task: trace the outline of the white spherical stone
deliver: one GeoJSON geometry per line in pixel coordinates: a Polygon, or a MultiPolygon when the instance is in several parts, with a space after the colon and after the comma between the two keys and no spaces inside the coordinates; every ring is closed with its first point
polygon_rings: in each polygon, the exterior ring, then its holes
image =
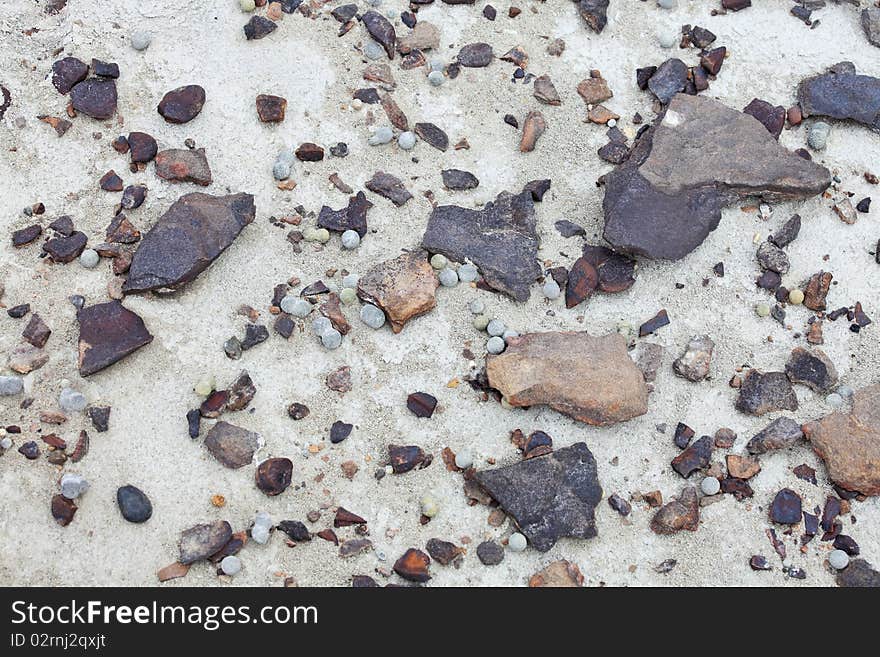
{"type": "Polygon", "coordinates": [[[319,336],[323,335],[326,332],[333,328],[332,324],[328,318],[324,316],[317,316],[312,322],[312,329],[315,334],[319,336]]]}
{"type": "Polygon", "coordinates": [[[672,48],[678,40],[677,34],[672,32],[662,32],[658,34],[658,39],[659,43],[662,48],[667,49],[672,48]]]}
{"type": "Polygon", "coordinates": [[[287,313],[299,318],[305,318],[312,312],[312,304],[306,300],[293,295],[286,295],[282,300],[280,306],[283,312],[287,313]]]}
{"type": "Polygon", "coordinates": [[[487,331],[490,336],[502,336],[507,329],[503,322],[497,319],[492,319],[488,324],[486,328],[487,331]]]}
{"type": "Polygon", "coordinates": [[[79,261],[82,266],[89,269],[95,268],[99,264],[100,258],[99,254],[93,249],[86,249],[80,254],[79,261]]]}
{"type": "Polygon", "coordinates": [[[720,483],[716,477],[710,477],[705,477],[701,482],[700,486],[703,493],[708,496],[716,495],[720,490],[720,483]]]}
{"type": "Polygon", "coordinates": [[[377,60],[383,57],[385,53],[382,47],[376,42],[370,41],[364,46],[363,51],[364,55],[369,59],[373,60],[377,60]]]}
{"type": "Polygon", "coordinates": [[[415,134],[411,131],[407,131],[402,133],[398,136],[398,144],[400,148],[407,151],[411,150],[415,147],[417,139],[415,134]]]}
{"type": "Polygon", "coordinates": [[[471,282],[476,280],[479,274],[477,268],[473,264],[465,263],[458,270],[459,279],[464,282],[471,282]]]}
{"type": "Polygon", "coordinates": [[[61,493],[65,498],[73,500],[78,498],[88,490],[89,485],[85,478],[78,474],[67,473],[62,476],[61,481],[61,493]]]}
{"type": "Polygon", "coordinates": [[[455,465],[459,468],[464,469],[468,469],[473,463],[473,454],[467,450],[463,450],[456,454],[455,459],[455,465]]]}
{"type": "Polygon", "coordinates": [[[361,321],[371,328],[378,329],[384,325],[385,321],[385,315],[383,311],[377,307],[371,304],[364,304],[361,308],[360,315],[361,321]]]}
{"type": "Polygon", "coordinates": [[[487,341],[486,346],[487,351],[491,354],[499,354],[503,352],[506,346],[505,342],[501,337],[497,336],[493,336],[487,341]]]}
{"type": "Polygon", "coordinates": [[[427,78],[429,82],[432,86],[440,86],[445,82],[445,78],[444,74],[440,71],[435,70],[435,71],[430,72],[427,78]]]}
{"type": "Polygon", "coordinates": [[[346,230],[341,237],[342,246],[346,249],[352,250],[357,248],[360,244],[360,235],[355,230],[346,230]]]}
{"type": "Polygon", "coordinates": [[[485,303],[480,299],[472,301],[469,305],[470,312],[476,315],[482,314],[485,309],[485,303]]]}
{"type": "Polygon", "coordinates": [[[224,575],[233,576],[239,573],[242,566],[241,561],[236,555],[229,555],[224,557],[220,563],[220,567],[224,575]]]}
{"type": "Polygon", "coordinates": [[[525,550],[527,546],[527,539],[523,534],[516,532],[511,535],[508,539],[508,548],[515,552],[521,552],[525,550]]]}
{"type": "Polygon", "coordinates": [[[441,284],[445,287],[453,287],[457,285],[459,281],[456,271],[448,267],[446,267],[439,272],[438,276],[441,284]]]}
{"type": "Polygon", "coordinates": [[[323,346],[328,349],[336,349],[342,344],[342,335],[336,328],[332,328],[321,334],[321,341],[323,346]]]}
{"type": "Polygon", "coordinates": [[[829,553],[828,558],[830,565],[837,570],[845,569],[849,563],[849,555],[842,550],[835,549],[829,553]]]}
{"type": "Polygon", "coordinates": [[[430,263],[433,269],[437,270],[441,270],[445,268],[448,264],[447,258],[441,254],[436,254],[430,258],[430,263]]]}
{"type": "Polygon", "coordinates": [[[561,294],[561,290],[559,285],[552,277],[548,277],[545,282],[542,288],[542,292],[546,298],[553,300],[557,299],[561,294]]]}
{"type": "Polygon", "coordinates": [[[130,38],[132,47],[136,50],[141,51],[146,50],[150,45],[152,37],[150,33],[145,31],[138,31],[133,33],[132,33],[130,38]]]}

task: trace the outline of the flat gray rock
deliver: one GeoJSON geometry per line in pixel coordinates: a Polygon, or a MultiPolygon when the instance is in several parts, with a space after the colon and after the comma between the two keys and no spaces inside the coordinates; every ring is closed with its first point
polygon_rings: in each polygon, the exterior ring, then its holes
{"type": "Polygon", "coordinates": [[[179,541],[179,562],[186,565],[208,558],[223,548],[232,536],[231,525],[226,521],[216,521],[212,523],[197,525],[182,532],[179,541]]]}
{"type": "Polygon", "coordinates": [[[204,445],[212,455],[225,466],[232,469],[237,469],[252,463],[254,454],[259,447],[259,435],[255,433],[223,421],[218,421],[210,430],[205,438],[204,445]]]}
{"type": "Polygon", "coordinates": [[[804,117],[817,116],[839,119],[851,119],[880,132],[880,78],[856,74],[855,68],[850,62],[841,62],[832,67],[825,73],[804,79],[798,86],[797,97],[804,117]]]}

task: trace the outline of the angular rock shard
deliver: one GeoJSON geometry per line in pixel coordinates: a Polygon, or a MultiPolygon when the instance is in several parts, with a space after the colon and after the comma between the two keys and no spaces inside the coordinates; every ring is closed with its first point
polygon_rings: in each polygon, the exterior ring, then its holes
{"type": "Polygon", "coordinates": [[[70,91],[71,102],[74,109],[95,119],[103,120],[111,118],[117,110],[117,88],[114,80],[93,78],[78,83],[70,91]]]}
{"type": "Polygon", "coordinates": [[[159,152],[155,158],[156,174],[161,178],[175,182],[191,182],[203,186],[209,186],[212,181],[212,174],[205,153],[205,149],[169,149],[159,152]]]}
{"type": "Polygon", "coordinates": [[[389,59],[394,59],[394,55],[396,46],[396,36],[395,29],[385,16],[375,11],[371,10],[364,13],[361,20],[371,37],[381,45],[385,50],[389,59]]]}
{"type": "Polygon", "coordinates": [[[179,541],[179,563],[186,565],[205,559],[222,549],[232,537],[232,530],[228,522],[222,520],[207,524],[197,525],[181,533],[179,541]]]}
{"type": "Polygon", "coordinates": [[[355,195],[350,197],[348,205],[338,210],[334,210],[328,206],[322,206],[317,219],[317,226],[336,232],[344,232],[348,230],[354,230],[363,238],[367,232],[367,211],[374,206],[366,197],[363,192],[359,192],[355,195]]]}
{"type": "Polygon", "coordinates": [[[875,384],[855,392],[851,413],[838,411],[804,426],[804,433],[810,441],[814,450],[825,462],[829,477],[834,483],[845,489],[872,496],[880,495],[880,384],[875,384]]]}
{"type": "Polygon", "coordinates": [[[607,23],[607,11],[609,4],[609,0],[574,0],[577,4],[577,11],[589,27],[596,33],[601,33],[607,23]]]}
{"type": "Polygon", "coordinates": [[[204,445],[212,455],[226,467],[232,469],[237,469],[249,464],[253,461],[253,456],[259,447],[259,435],[255,433],[223,421],[218,421],[210,430],[205,438],[204,445]]]}
{"type": "Polygon", "coordinates": [[[785,367],[785,371],[792,383],[799,383],[807,386],[817,392],[827,392],[837,385],[838,375],[833,363],[821,349],[808,350],[801,347],[797,347],[792,350],[790,358],[785,367]]]}
{"type": "Polygon", "coordinates": [[[78,366],[80,374],[85,377],[104,369],[152,341],[153,337],[146,328],[140,316],[124,307],[117,300],[82,308],[77,314],[79,326],[78,359],[78,366]]]}
{"type": "Polygon", "coordinates": [[[677,94],[655,124],[638,139],[628,160],[606,176],[604,205],[605,223],[604,237],[616,250],[653,258],[680,259],[696,248],[719,223],[722,207],[742,197],[761,196],[773,199],[806,198],[823,192],[830,183],[830,171],[783,148],[755,118],[706,97],[677,94]]]}
{"type": "Polygon", "coordinates": [[[855,68],[850,62],[842,62],[832,67],[825,73],[805,78],[798,86],[797,97],[804,117],[819,116],[837,119],[851,119],[880,132],[880,78],[856,74],[855,68]]]}
{"type": "Polygon", "coordinates": [[[672,534],[682,530],[694,531],[698,530],[700,517],[699,508],[699,501],[696,489],[692,486],[687,486],[682,492],[679,497],[661,508],[652,519],[650,525],[653,532],[660,534],[672,534]]]}
{"type": "Polygon", "coordinates": [[[509,339],[507,348],[502,354],[487,357],[487,373],[489,385],[500,392],[511,405],[519,407],[546,404],[558,411],[588,424],[605,425],[628,420],[647,412],[647,390],[642,373],[628,355],[625,338],[616,333],[595,337],[586,333],[566,332],[529,333],[509,339]]]}
{"type": "Polygon", "coordinates": [[[181,124],[186,123],[198,116],[204,106],[206,95],[204,88],[198,85],[187,85],[175,89],[166,93],[158,105],[157,110],[167,123],[181,124]]]}
{"type": "Polygon", "coordinates": [[[436,304],[435,293],[440,281],[428,261],[427,252],[420,250],[414,250],[373,267],[358,281],[358,296],[364,301],[375,305],[385,312],[394,333],[399,333],[410,319],[430,311],[436,304]]]}
{"type": "Polygon", "coordinates": [[[477,483],[496,500],[504,511],[512,517],[531,545],[542,552],[549,551],[560,537],[571,537],[587,539],[597,536],[594,511],[602,496],[602,490],[598,480],[596,462],[587,445],[581,442],[547,455],[523,461],[510,466],[481,471],[476,474],[477,483]]]}
{"type": "Polygon", "coordinates": [[[403,205],[409,200],[413,198],[411,193],[406,189],[401,180],[394,176],[381,171],[377,171],[372,178],[365,183],[365,187],[369,190],[392,201],[395,205],[399,207],[403,205]]]}
{"type": "Polygon", "coordinates": [[[133,257],[128,276],[123,288],[124,293],[175,289],[193,280],[229,247],[245,226],[254,220],[256,211],[252,194],[241,193],[225,196],[216,196],[200,193],[191,193],[179,198],[144,237],[133,257]]]}
{"type": "Polygon", "coordinates": [[[781,417],[775,420],[753,437],[747,444],[748,451],[753,454],[762,454],[772,450],[787,448],[797,443],[804,435],[800,424],[791,418],[781,417]]]}
{"type": "Polygon", "coordinates": [[[440,253],[454,261],[462,263],[468,260],[477,266],[485,281],[490,287],[506,294],[518,301],[526,301],[530,295],[530,287],[542,273],[537,260],[538,243],[534,202],[528,190],[515,195],[503,192],[480,210],[472,210],[455,205],[439,206],[432,211],[421,245],[431,253],[440,253]]]}
{"type": "Polygon", "coordinates": [[[784,372],[763,372],[756,369],[751,369],[746,372],[741,384],[738,398],[736,402],[736,408],[742,412],[759,416],[771,412],[781,410],[789,410],[793,411],[798,409],[798,400],[789,380],[784,372]]]}

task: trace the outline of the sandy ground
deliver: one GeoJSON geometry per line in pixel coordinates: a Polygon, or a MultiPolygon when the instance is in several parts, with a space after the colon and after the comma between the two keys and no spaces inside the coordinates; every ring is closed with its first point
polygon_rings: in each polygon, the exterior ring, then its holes
{"type": "MultiPolygon", "coordinates": [[[[486,21],[477,7],[427,6],[418,16],[442,28],[440,56],[449,59],[462,44],[485,39],[500,54],[520,43],[530,54],[529,72],[550,74],[564,101],[561,107],[538,106],[530,86],[509,83],[513,65],[499,61],[433,89],[419,71],[394,70],[399,87],[394,97],[412,121],[433,121],[472,148],[441,153],[421,142],[413,153],[367,146],[367,112],[346,108],[365,65],[353,48],[365,37],[359,27],[340,40],[334,19],[288,16],[266,40],[245,42],[238,2],[73,0],[61,16],[45,17],[33,1],[13,0],[0,4],[0,71],[14,103],[0,126],[0,267],[7,305],[29,302],[51,325],[50,363],[26,379],[34,406],[21,412],[18,399],[0,398],[0,424],[19,423],[26,432],[0,461],[0,583],[11,585],[154,585],[158,568],[175,561],[178,532],[196,523],[223,518],[243,530],[260,509],[279,519],[301,519],[322,505],[343,505],[367,518],[375,551],[344,561],[321,539],[290,549],[278,535],[263,547],[252,543],[240,554],[245,565],[233,585],[280,585],[287,574],[303,585],[347,585],[352,574],[375,574],[412,546],[422,548],[429,537],[472,542],[460,569],[432,564],[433,586],[524,585],[531,574],[558,557],[576,562],[590,585],[832,585],[833,577],[822,563],[831,545],[814,540],[803,555],[794,546],[800,532],[785,538],[791,563],[808,571],[806,581],[787,578],[765,535],[767,506],[778,488],[789,486],[803,495],[805,508],[821,505],[830,490],[823,466],[806,445],[763,457],[753,500],[740,503],[730,496],[703,509],[700,531],[661,538],[647,528],[653,511],[638,503],[625,521],[603,501],[597,509],[599,537],[589,541],[563,539],[549,552],[510,553],[499,567],[482,567],[473,549],[484,538],[504,538],[512,528],[487,525],[488,508],[467,505],[459,476],[446,471],[439,459],[443,447],[474,450],[478,464],[515,462],[520,457],[507,438],[513,428],[548,431],[558,447],[584,440],[595,454],[605,494],[658,490],[669,500],[684,484],[668,463],[677,452],[670,433],[680,420],[706,435],[725,425],[739,432],[735,453],[771,419],[738,414],[728,380],[740,364],[781,370],[809,314],[803,307],[789,309],[791,332],[751,311],[767,295],[755,289],[754,233],[765,236],[798,211],[805,221],[801,236],[790,248],[790,287],[822,268],[835,275],[829,308],[860,302],[876,320],[880,295],[875,279],[876,209],[852,226],[840,222],[823,199],[777,205],[769,222],[733,207],[703,245],[679,263],[643,262],[628,293],[597,297],[572,311],[543,299],[538,286],[526,304],[465,287],[438,290],[438,308],[397,334],[366,329],[348,308],[354,329],[337,351],[325,352],[309,333],[272,339],[232,362],[222,353],[223,340],[244,330],[235,309],[246,302],[267,314],[273,286],[293,276],[312,282],[332,266],[358,272],[417,243],[431,210],[422,192],[431,188],[439,201],[475,206],[534,178],[552,177],[553,189],[537,207],[542,259],[569,266],[580,251],[580,237],[565,241],[552,226],[562,217],[583,224],[594,241],[601,233],[601,191],[593,183],[611,167],[595,156],[606,130],[583,123],[585,108],[574,87],[593,67],[601,70],[615,93],[609,104],[627,131],[634,111],[653,118],[650,96],[634,86],[634,69],[676,56],[696,64],[696,51],[664,50],[657,45],[657,25],[701,24],[733,52],[707,94],[739,109],[756,96],[788,107],[799,79],[847,58],[863,73],[880,76],[880,52],[867,44],[851,6],[830,6],[820,12],[821,26],[812,31],[788,14],[789,2],[766,2],[736,15],[709,16],[716,2],[684,1],[668,12],[645,2],[612,0],[607,29],[599,36],[585,29],[569,1],[518,0],[523,15],[507,19],[508,0],[497,0],[498,21],[486,21]],[[39,244],[14,252],[7,235],[31,222],[19,209],[42,200],[49,219],[69,213],[92,242],[100,241],[119,196],[98,190],[97,180],[108,168],[151,188],[146,204],[128,216],[144,232],[189,185],[169,185],[148,171],[135,175],[109,145],[114,136],[134,130],[150,132],[163,147],[181,147],[188,136],[206,149],[215,177],[209,192],[246,191],[255,194],[259,217],[207,272],[174,297],[127,299],[155,336],[152,345],[86,381],[76,373],[76,322],[68,294],[83,294],[90,303],[105,300],[110,265],[91,270],[39,261],[39,244]],[[640,323],[665,307],[673,322],[651,338],[668,349],[646,416],[612,427],[590,428],[543,408],[513,411],[479,400],[467,385],[448,389],[447,382],[470,372],[461,350],[470,346],[482,361],[485,336],[472,328],[467,303],[482,298],[491,313],[519,331],[585,329],[597,334],[640,323]],[[253,467],[228,471],[186,435],[185,412],[199,402],[191,387],[206,373],[225,384],[246,367],[259,390],[250,410],[226,418],[261,434],[266,444],[258,455],[292,457],[296,487],[270,500],[253,485],[253,467]],[[61,529],[48,512],[60,473],[44,460],[29,462],[14,450],[36,434],[38,411],[54,408],[65,378],[91,399],[112,404],[111,431],[92,435],[91,453],[68,468],[92,482],[72,525],[61,529]],[[416,197],[402,208],[374,196],[370,234],[357,252],[343,252],[336,237],[322,250],[296,254],[268,216],[346,203],[326,179],[334,171],[357,189],[379,168],[402,177],[416,197]],[[47,79],[58,48],[87,62],[92,57],[120,63],[118,121],[101,123],[82,116],[61,140],[36,114],[62,115],[67,102],[47,79]],[[304,141],[349,143],[350,157],[296,166],[293,192],[276,190],[270,171],[277,151],[304,141]],[[718,343],[710,380],[696,385],[674,376],[670,367],[691,334],[707,333],[718,343]],[[208,99],[201,116],[184,126],[167,125],[154,109],[163,93],[187,82],[204,85],[208,99]],[[418,444],[439,457],[426,470],[376,480],[373,474],[389,443],[418,444]],[[506,112],[521,117],[530,109],[543,109],[550,128],[531,155],[517,152],[519,134],[501,121],[506,112]],[[115,490],[130,482],[151,496],[155,514],[145,526],[125,523],[115,505],[115,490]],[[288,119],[278,127],[258,123],[252,104],[258,92],[288,97],[288,119]],[[444,191],[438,170],[453,167],[474,171],[482,183],[473,193],[444,191]],[[434,393],[441,405],[432,419],[417,419],[404,407],[405,396],[416,389],[434,393]],[[344,363],[352,366],[355,389],[343,397],[324,387],[324,375],[344,363]],[[443,508],[427,526],[419,525],[419,498],[431,490],[443,508]],[[328,426],[338,418],[357,425],[348,441],[330,447],[328,426]],[[153,32],[152,46],[141,54],[127,44],[134,28],[153,32]],[[818,469],[819,487],[798,480],[790,469],[803,462],[818,469]],[[284,412],[291,401],[304,401],[313,412],[296,424],[284,412]],[[766,554],[774,571],[754,573],[746,563],[752,554],[766,554]],[[545,54],[548,38],[563,37],[568,46],[560,59],[545,54]],[[352,482],[342,476],[339,464],[352,458],[362,466],[352,482]],[[671,557],[679,563],[669,574],[657,574],[653,567],[671,557]],[[712,277],[711,266],[723,259],[727,276],[712,277]],[[229,501],[222,510],[209,502],[217,492],[229,501]],[[320,443],[326,448],[312,456],[306,446],[320,443]]],[[[880,136],[854,125],[836,125],[822,160],[858,198],[872,193],[860,174],[877,162],[880,136]]],[[[856,388],[876,381],[880,357],[875,327],[853,335],[843,321],[825,324],[825,348],[845,383],[856,388]]],[[[868,560],[880,566],[880,499],[855,504],[844,524],[868,560]]],[[[797,386],[802,422],[829,412],[825,399],[797,386]]],[[[198,565],[174,585],[221,585],[211,566],[198,565]]],[[[0,316],[0,352],[14,348],[23,323],[0,316]]],[[[805,130],[784,131],[781,142],[793,149],[805,145],[805,130]]],[[[70,441],[89,421],[76,416],[60,429],[70,441]]],[[[312,531],[333,525],[327,509],[312,531]]],[[[383,7],[406,8],[404,0],[385,0],[383,7]]]]}

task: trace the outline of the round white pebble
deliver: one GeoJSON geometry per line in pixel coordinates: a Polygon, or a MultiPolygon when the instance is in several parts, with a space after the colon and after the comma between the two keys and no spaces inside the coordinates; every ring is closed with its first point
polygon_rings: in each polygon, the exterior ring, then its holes
{"type": "Polygon", "coordinates": [[[542,288],[542,292],[546,298],[553,300],[557,299],[561,294],[561,290],[559,285],[552,277],[548,277],[545,282],[542,288]]]}
{"type": "Polygon", "coordinates": [[[0,440],[0,446],[3,450],[7,450],[11,448],[13,444],[13,443],[12,439],[7,436],[0,440]]]}
{"type": "Polygon", "coordinates": [[[398,144],[400,148],[407,151],[411,150],[415,147],[416,143],[416,136],[412,131],[408,131],[401,133],[398,137],[398,144]]]}
{"type": "Polygon", "coordinates": [[[501,337],[497,336],[493,336],[487,341],[486,346],[487,351],[491,354],[499,354],[503,352],[506,346],[505,342],[501,337]]]}
{"type": "Polygon", "coordinates": [[[849,555],[842,550],[836,549],[829,552],[828,558],[830,565],[837,570],[844,570],[849,564],[849,555]]]}
{"type": "Polygon", "coordinates": [[[658,40],[662,48],[667,49],[672,48],[675,44],[677,40],[677,34],[672,32],[665,32],[658,34],[658,40]]]}
{"type": "Polygon", "coordinates": [[[465,263],[458,270],[459,279],[464,282],[470,282],[475,281],[478,277],[478,270],[473,264],[465,263]]]}
{"type": "Polygon", "coordinates": [[[342,335],[336,328],[332,328],[321,334],[321,342],[324,347],[331,350],[339,347],[342,342],[342,335]]]}
{"type": "Polygon", "coordinates": [[[445,287],[453,287],[457,285],[459,281],[458,275],[455,270],[448,267],[446,267],[439,272],[438,276],[441,284],[445,287]]]}
{"type": "Polygon", "coordinates": [[[422,514],[431,519],[439,513],[439,505],[436,499],[432,495],[428,494],[421,499],[420,505],[422,514]]]}
{"type": "Polygon", "coordinates": [[[502,336],[507,329],[503,322],[497,319],[492,319],[488,324],[486,328],[487,331],[490,336],[502,336]]]}
{"type": "Polygon", "coordinates": [[[519,336],[518,332],[512,329],[506,329],[501,337],[506,341],[519,336]]]}
{"type": "Polygon", "coordinates": [[[369,59],[373,60],[377,60],[381,58],[385,55],[383,48],[378,44],[371,41],[366,44],[363,50],[365,56],[369,59]]]}
{"type": "Polygon", "coordinates": [[[145,31],[138,31],[133,33],[132,33],[130,38],[132,47],[136,50],[141,51],[146,50],[150,45],[152,37],[150,33],[145,31]]]}
{"type": "Polygon", "coordinates": [[[221,569],[224,574],[229,576],[233,576],[239,573],[242,566],[241,561],[237,556],[229,555],[224,557],[220,564],[221,569]]]}
{"type": "Polygon", "coordinates": [[[470,312],[476,315],[482,314],[485,309],[485,303],[481,300],[474,300],[469,304],[469,308],[470,312]]]}
{"type": "Polygon", "coordinates": [[[701,482],[700,486],[703,493],[708,496],[716,495],[720,490],[720,483],[716,477],[710,477],[705,477],[701,482]]]}
{"type": "Polygon", "coordinates": [[[256,543],[261,544],[266,544],[269,539],[269,531],[270,531],[268,526],[260,525],[254,525],[251,529],[251,536],[256,543]]]}
{"type": "Polygon", "coordinates": [[[314,319],[312,323],[312,329],[315,334],[319,336],[323,335],[326,332],[333,328],[332,324],[328,318],[323,316],[319,316],[314,319]]]}
{"type": "Polygon", "coordinates": [[[389,143],[393,138],[393,132],[391,128],[387,126],[382,126],[376,130],[368,140],[369,145],[375,146],[389,143]]]}
{"type": "Polygon", "coordinates": [[[282,300],[280,306],[283,311],[296,317],[300,318],[304,318],[309,315],[312,310],[312,304],[306,300],[292,295],[287,295],[282,300]]]}
{"type": "Polygon", "coordinates": [[[348,288],[355,289],[357,288],[359,277],[355,274],[351,273],[342,278],[342,284],[343,288],[348,288]]]}
{"type": "Polygon", "coordinates": [[[81,393],[70,388],[64,388],[59,395],[59,403],[62,409],[69,412],[78,412],[84,410],[88,402],[85,396],[81,393]]]}
{"type": "Polygon", "coordinates": [[[444,74],[440,71],[435,70],[435,71],[430,72],[427,78],[429,82],[432,86],[440,86],[445,82],[445,78],[444,74]]]}
{"type": "Polygon", "coordinates": [[[473,463],[473,454],[467,450],[463,450],[455,455],[455,464],[458,468],[465,469],[469,468],[473,463]]]}
{"type": "Polygon", "coordinates": [[[95,268],[99,264],[100,258],[99,254],[93,249],[86,249],[80,254],[79,261],[82,266],[89,269],[95,268]]]}
{"type": "Polygon", "coordinates": [[[378,329],[384,325],[385,321],[385,315],[383,311],[377,307],[371,304],[364,304],[361,309],[360,314],[361,321],[371,328],[378,329]]]}
{"type": "Polygon", "coordinates": [[[78,474],[67,473],[62,476],[61,481],[61,494],[68,499],[73,500],[78,498],[88,490],[89,485],[85,478],[78,474]]]}
{"type": "Polygon", "coordinates": [[[339,295],[341,301],[347,305],[357,302],[357,294],[354,288],[344,288],[339,295]]]}
{"type": "Polygon", "coordinates": [[[527,539],[523,534],[516,532],[511,535],[508,539],[508,548],[515,552],[521,552],[525,550],[527,546],[527,539]]]}
{"type": "Polygon", "coordinates": [[[836,393],[830,393],[826,398],[826,402],[832,407],[837,408],[843,405],[843,398],[840,394],[836,393]]]}
{"type": "Polygon", "coordinates": [[[255,0],[240,0],[240,7],[243,12],[251,12],[255,10],[256,5],[255,0]]]}
{"type": "Polygon", "coordinates": [[[352,250],[357,248],[360,244],[360,235],[355,230],[346,230],[341,237],[342,246],[346,249],[352,250]]]}

